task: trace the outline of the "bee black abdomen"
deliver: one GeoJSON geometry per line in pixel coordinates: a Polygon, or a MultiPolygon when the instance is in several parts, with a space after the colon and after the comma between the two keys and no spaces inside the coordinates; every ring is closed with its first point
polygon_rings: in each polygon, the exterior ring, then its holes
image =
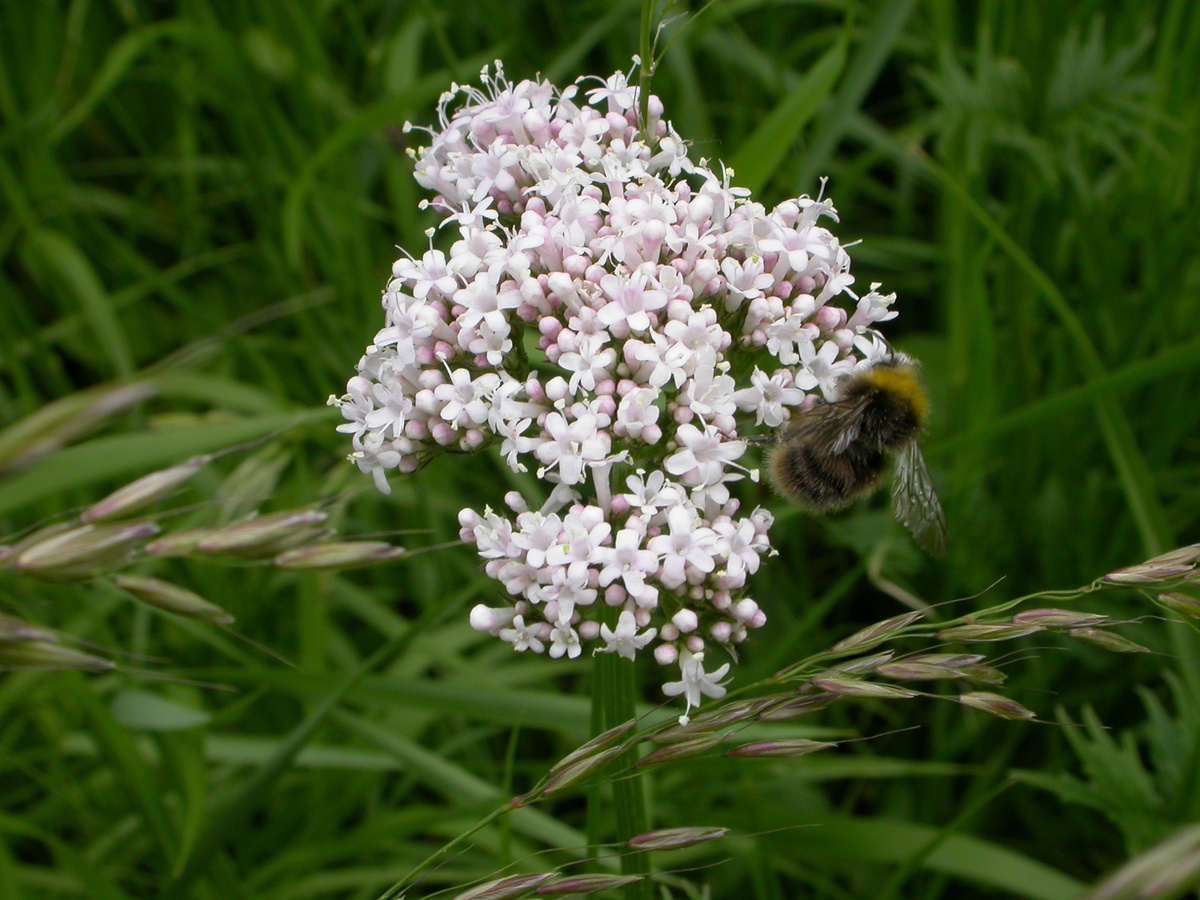
{"type": "Polygon", "coordinates": [[[861,442],[852,445],[842,454],[822,453],[803,443],[783,444],[773,454],[770,462],[774,484],[778,489],[800,503],[815,509],[827,511],[841,508],[849,504],[859,495],[875,486],[886,468],[887,456],[882,450],[861,442]]]}

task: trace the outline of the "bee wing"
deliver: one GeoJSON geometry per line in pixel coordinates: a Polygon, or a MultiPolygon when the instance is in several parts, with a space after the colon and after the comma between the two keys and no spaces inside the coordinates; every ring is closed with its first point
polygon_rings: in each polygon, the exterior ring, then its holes
{"type": "Polygon", "coordinates": [[[802,413],[797,424],[786,432],[781,438],[782,442],[803,441],[810,444],[817,450],[840,455],[857,440],[861,430],[862,419],[868,405],[866,398],[856,398],[851,400],[820,404],[802,413]]]}
{"type": "Polygon", "coordinates": [[[943,511],[930,477],[926,464],[916,441],[912,441],[899,452],[896,461],[892,498],[895,517],[910,531],[919,547],[938,558],[944,554],[946,547],[946,523],[943,511]]]}

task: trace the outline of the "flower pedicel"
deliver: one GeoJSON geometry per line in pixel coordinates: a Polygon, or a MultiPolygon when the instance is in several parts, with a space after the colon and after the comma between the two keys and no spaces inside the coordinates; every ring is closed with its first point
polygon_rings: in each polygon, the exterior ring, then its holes
{"type": "Polygon", "coordinates": [[[645,650],[680,673],[663,690],[692,706],[722,696],[733,648],[766,618],[745,587],[767,552],[772,515],[760,507],[744,515],[728,483],[759,473],[738,463],[747,447],[738,429],[778,429],[799,411],[834,395],[840,378],[890,352],[872,327],[895,316],[892,295],[851,293],[850,256],[819,219],[838,220],[830,200],[801,197],[768,210],[730,183],[733,172],[693,161],[653,96],[646,128],[638,129],[636,88],[619,72],[585,92],[531,79],[510,85],[499,64],[480,73],[484,89],[456,86],[442,97],[430,145],[414,152],[417,182],[437,194],[427,205],[446,214],[440,228],[458,232],[448,255],[436,249],[397,261],[382,300],[386,319],[336,404],[347,421],[338,429],[351,435],[354,462],[387,494],[387,469],[411,472],[440,451],[471,451],[495,445],[507,465],[553,484],[548,500],[535,510],[516,491],[506,495],[507,512],[462,510],[461,536],[475,545],[490,575],[515,599],[510,606],[473,608],[470,623],[524,651],[576,658],[586,649],[632,657],[645,650]],[[621,609],[615,628],[597,621],[598,604],[621,609]],[[844,294],[854,303],[850,312],[833,303],[844,294]]]}

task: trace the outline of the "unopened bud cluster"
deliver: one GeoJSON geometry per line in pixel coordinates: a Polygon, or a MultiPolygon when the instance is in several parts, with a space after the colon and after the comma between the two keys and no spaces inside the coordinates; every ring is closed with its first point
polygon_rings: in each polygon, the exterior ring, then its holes
{"type": "Polygon", "coordinates": [[[872,326],[893,317],[891,294],[852,294],[849,255],[820,220],[837,218],[831,202],[802,196],[769,210],[730,184],[731,174],[693,161],[654,97],[648,98],[649,122],[638,122],[638,90],[619,72],[580,95],[579,85],[561,91],[543,80],[509,84],[498,67],[482,72],[484,90],[459,86],[443,97],[429,146],[414,152],[417,181],[436,195],[429,204],[457,234],[448,254],[436,249],[397,261],[383,300],[385,321],[336,404],[344,415],[355,462],[387,493],[387,470],[411,472],[436,453],[496,446],[508,466],[554,484],[549,503],[530,510],[522,497],[509,497],[509,512],[463,510],[461,536],[477,546],[490,574],[515,597],[514,606],[475,609],[471,624],[525,650],[575,658],[585,648],[631,657],[652,642],[658,662],[678,665],[681,676],[665,689],[695,705],[702,694],[719,698],[726,665],[706,673],[705,648],[733,646],[766,619],[744,588],[766,552],[771,515],[760,509],[743,516],[728,484],[755,472],[738,464],[747,447],[738,430],[782,428],[795,411],[834,394],[839,377],[886,352],[872,326]],[[597,624],[596,603],[620,609],[617,628],[597,624]]]}

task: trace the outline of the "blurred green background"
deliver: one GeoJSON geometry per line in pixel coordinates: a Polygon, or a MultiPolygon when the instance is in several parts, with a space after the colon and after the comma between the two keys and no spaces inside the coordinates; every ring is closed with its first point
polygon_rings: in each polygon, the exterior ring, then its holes
{"type": "MultiPolygon", "coordinates": [[[[768,674],[867,623],[901,612],[905,591],[932,603],[990,592],[953,609],[1080,583],[1200,537],[1200,270],[1197,148],[1200,144],[1200,7],[1194,3],[719,0],[701,14],[679,3],[653,89],[696,156],[729,160],[766,205],[829,185],[860,286],[877,281],[900,295],[892,340],[923,360],[936,411],[925,449],[949,519],[950,551],[942,561],[923,558],[897,532],[882,496],[828,522],[780,509],[776,558],[758,574],[754,592],[772,620],[746,648],[738,683],[768,674]]],[[[181,0],[0,1],[0,425],[0,534],[18,533],[150,470],[301,422],[272,443],[231,456],[201,476],[173,526],[332,499],[344,534],[393,534],[413,548],[455,539],[459,508],[498,502],[518,481],[493,458],[444,458],[381,497],[343,456],[349,449],[322,403],[342,387],[382,319],[378,299],[399,244],[417,255],[429,244],[400,124],[431,123],[438,94],[500,58],[512,80],[542,74],[559,84],[628,67],[638,47],[638,2],[181,0]],[[102,416],[97,393],[138,376],[152,396],[102,416]],[[12,426],[63,397],[76,406],[34,436],[12,426]]],[[[238,616],[237,632],[296,662],[296,670],[218,629],[136,608],[104,584],[44,585],[0,571],[0,607],[128,656],[119,674],[13,673],[0,676],[0,898],[373,898],[438,844],[538,777],[587,734],[586,667],[525,657],[468,629],[466,610],[495,596],[471,552],[459,548],[350,574],[296,575],[261,567],[166,561],[146,570],[192,588],[238,616]],[[387,657],[353,688],[342,682],[388,640],[387,657]],[[168,673],[225,689],[161,681],[139,672],[168,673]]],[[[804,734],[868,734],[922,727],[800,761],[693,761],[659,771],[651,791],[655,825],[727,825],[746,835],[815,822],[821,826],[705,846],[677,859],[715,898],[1065,897],[1200,814],[1200,673],[1186,627],[1147,618],[1124,631],[1161,654],[1121,657],[1046,637],[1021,643],[1006,692],[1051,720],[1104,722],[1112,731],[1007,723],[932,701],[845,705],[806,722],[804,734]]],[[[516,859],[522,868],[579,858],[581,807],[571,799],[513,816],[433,875],[427,890],[480,878],[516,859]]],[[[1156,611],[1133,593],[1089,608],[1132,620],[1156,611]]]]}

